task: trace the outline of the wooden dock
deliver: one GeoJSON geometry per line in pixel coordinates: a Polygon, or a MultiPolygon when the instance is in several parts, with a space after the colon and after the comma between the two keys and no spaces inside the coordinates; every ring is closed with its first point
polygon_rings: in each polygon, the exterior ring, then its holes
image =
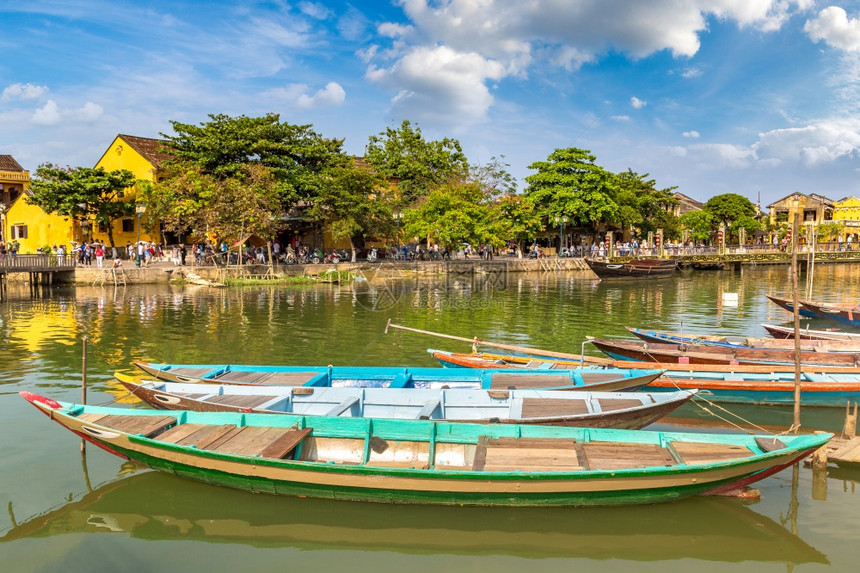
{"type": "Polygon", "coordinates": [[[846,420],[842,435],[834,438],[823,448],[814,454],[812,460],[813,465],[825,464],[830,461],[837,465],[843,465],[860,464],[860,438],[856,434],[858,406],[855,402],[852,415],[850,408],[850,404],[846,404],[846,420]]]}
{"type": "Polygon", "coordinates": [[[8,280],[8,275],[12,273],[28,273],[31,289],[40,286],[49,286],[53,284],[54,273],[75,271],[75,259],[73,255],[66,255],[62,257],[55,255],[36,254],[18,255],[7,254],[0,256],[0,301],[6,299],[8,280]]]}

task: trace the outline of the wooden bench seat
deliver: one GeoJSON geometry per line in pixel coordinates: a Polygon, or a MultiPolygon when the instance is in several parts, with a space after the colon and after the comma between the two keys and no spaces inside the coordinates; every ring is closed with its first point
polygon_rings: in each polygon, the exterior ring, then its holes
{"type": "Polygon", "coordinates": [[[176,418],[173,416],[149,416],[127,415],[109,415],[89,413],[78,416],[79,419],[89,423],[96,424],[110,428],[114,430],[131,434],[140,434],[147,437],[151,437],[171,426],[176,424],[176,418]]]}
{"type": "Polygon", "coordinates": [[[593,441],[581,444],[583,450],[591,469],[602,469],[607,470],[640,468],[658,466],[667,466],[676,465],[677,462],[669,450],[656,444],[641,444],[633,443],[593,441]]]}
{"type": "Polygon", "coordinates": [[[472,469],[476,471],[576,471],[584,468],[583,462],[580,458],[576,441],[571,439],[549,438],[504,438],[492,439],[482,435],[477,445],[472,469]]]}
{"type": "Polygon", "coordinates": [[[498,389],[512,388],[521,389],[530,389],[549,388],[565,386],[571,386],[573,383],[569,375],[565,374],[541,374],[493,373],[491,379],[491,388],[498,389]]]}
{"type": "Polygon", "coordinates": [[[275,396],[246,395],[236,394],[223,394],[210,397],[202,401],[209,403],[227,405],[241,408],[254,408],[277,397],[275,396]]]}
{"type": "Polygon", "coordinates": [[[554,417],[589,414],[589,409],[586,399],[572,399],[532,398],[523,398],[522,415],[523,418],[535,418],[554,417]]]}
{"type": "Polygon", "coordinates": [[[748,447],[741,445],[721,444],[673,441],[670,444],[672,448],[677,454],[683,463],[690,464],[703,464],[716,462],[743,457],[749,457],[754,454],[748,447]]]}
{"type": "Polygon", "coordinates": [[[320,374],[319,372],[268,372],[250,371],[248,372],[227,372],[212,378],[216,381],[250,385],[270,385],[293,386],[302,386],[320,374]]]}
{"type": "Polygon", "coordinates": [[[193,424],[182,424],[165,432],[157,439],[170,443],[232,454],[277,459],[285,458],[311,433],[312,427],[300,430],[293,428],[224,425],[216,426],[193,424]]]}

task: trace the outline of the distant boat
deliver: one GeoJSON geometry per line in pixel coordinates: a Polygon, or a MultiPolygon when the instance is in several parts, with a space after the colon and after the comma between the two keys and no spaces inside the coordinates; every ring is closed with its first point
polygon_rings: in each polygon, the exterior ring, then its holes
{"type": "Polygon", "coordinates": [[[631,392],[618,393],[600,392],[570,392],[523,390],[472,390],[364,388],[308,388],[245,386],[209,384],[189,384],[159,381],[138,383],[118,374],[117,379],[133,395],[155,408],[168,410],[223,411],[375,418],[416,419],[481,422],[538,424],[636,429],[644,427],[671,413],[692,397],[694,392],[657,393],[631,392]]]}
{"type": "MultiPolygon", "coordinates": [[[[792,405],[794,401],[794,365],[750,365],[655,364],[651,364],[665,369],[664,375],[646,386],[649,391],[672,391],[680,389],[698,389],[700,397],[717,402],[777,405],[792,405]]],[[[814,368],[803,366],[801,370],[801,404],[808,406],[837,407],[844,408],[847,401],[860,401],[860,368],[818,367],[814,368]]],[[[569,361],[532,356],[506,355],[486,353],[470,354],[430,350],[431,355],[445,366],[463,368],[482,368],[504,366],[510,368],[537,368],[554,371],[578,367],[579,361],[569,361]]],[[[640,368],[643,363],[627,362],[640,368]]]]}
{"type": "Polygon", "coordinates": [[[558,427],[541,425],[452,423],[429,420],[396,420],[242,413],[135,410],[64,403],[23,391],[20,395],[52,420],[107,451],[164,472],[208,483],[256,492],[343,500],[420,504],[511,506],[573,506],[624,505],[675,501],[690,496],[733,492],[781,471],[827,443],[833,434],[779,435],[714,434],[558,427]]]}
{"type": "MultiPolygon", "coordinates": [[[[792,300],[778,297],[767,294],[766,297],[774,303],[789,312],[793,313],[793,309],[794,305],[792,300]]],[[[814,318],[819,317],[813,311],[806,309],[801,303],[799,306],[799,315],[808,318],[814,318]]]]}
{"type": "Polygon", "coordinates": [[[815,314],[815,315],[856,328],[860,328],[860,305],[852,304],[838,304],[818,303],[803,301],[802,306],[815,314]]]}
{"type": "MultiPolygon", "coordinates": [[[[683,335],[670,332],[625,327],[633,334],[639,338],[648,342],[667,343],[690,347],[705,346],[715,346],[728,348],[795,350],[795,340],[755,337],[731,337],[714,335],[696,334],[683,335]]],[[[806,339],[801,341],[801,350],[821,352],[845,352],[860,353],[860,337],[852,339],[840,340],[818,339],[806,339]]]]}
{"type": "Polygon", "coordinates": [[[176,382],[204,382],[241,385],[330,387],[444,388],[483,389],[529,389],[552,390],[631,391],[641,388],[661,374],[660,370],[652,369],[643,371],[620,368],[609,369],[592,367],[561,373],[529,372],[494,369],[481,372],[459,372],[435,368],[280,366],[250,365],[196,365],[135,362],[136,366],[157,379],[176,382]]]}
{"type": "MultiPolygon", "coordinates": [[[[736,347],[712,346],[703,345],[691,346],[663,343],[653,343],[612,339],[592,339],[592,344],[607,355],[623,360],[664,363],[715,364],[751,364],[790,365],[795,363],[795,350],[736,347]]],[[[860,366],[860,353],[852,352],[821,352],[809,350],[800,352],[800,363],[810,366],[825,366],[856,367],[860,366]]]]}
{"type": "MultiPolygon", "coordinates": [[[[817,330],[806,328],[799,329],[799,335],[801,339],[812,340],[842,340],[846,341],[855,340],[860,340],[860,333],[851,333],[834,329],[817,330]]],[[[790,339],[794,338],[794,328],[767,324],[762,324],[762,327],[766,329],[775,339],[790,339]]]]}
{"type": "Polygon", "coordinates": [[[659,278],[671,276],[677,268],[677,261],[670,259],[633,259],[626,262],[613,263],[587,258],[585,260],[591,270],[602,279],[624,279],[659,278]]]}

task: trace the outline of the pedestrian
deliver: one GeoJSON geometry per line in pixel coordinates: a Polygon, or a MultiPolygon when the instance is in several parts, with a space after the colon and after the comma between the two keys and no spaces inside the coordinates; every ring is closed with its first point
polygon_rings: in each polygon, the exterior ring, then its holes
{"type": "Polygon", "coordinates": [[[13,240],[10,244],[9,248],[10,252],[13,257],[17,256],[20,246],[20,245],[17,239],[13,239],[13,240]]]}
{"type": "Polygon", "coordinates": [[[97,244],[95,250],[96,263],[98,268],[103,268],[104,250],[101,244],[97,244]]]}

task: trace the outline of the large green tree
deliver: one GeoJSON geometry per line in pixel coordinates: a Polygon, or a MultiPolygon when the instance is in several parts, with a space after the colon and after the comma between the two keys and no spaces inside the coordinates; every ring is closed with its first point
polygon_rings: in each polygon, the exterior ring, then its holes
{"type": "Polygon", "coordinates": [[[738,194],[732,193],[727,193],[712,197],[705,203],[703,210],[708,212],[713,216],[715,228],[721,223],[724,223],[727,229],[730,234],[736,234],[737,230],[741,226],[754,230],[758,227],[749,223],[756,217],[756,208],[749,199],[738,194]],[[736,222],[743,222],[743,224],[736,224],[736,222]]]}
{"type": "Polygon", "coordinates": [[[616,222],[627,228],[636,227],[644,232],[653,231],[662,227],[665,232],[667,223],[671,225],[668,208],[678,204],[678,200],[673,197],[672,193],[676,188],[657,189],[655,180],[648,179],[648,174],[641,175],[629,169],[616,175],[614,200],[620,208],[616,222]]]}
{"type": "Polygon", "coordinates": [[[138,182],[132,172],[125,170],[106,171],[102,168],[75,167],[58,167],[46,162],[38,168],[31,183],[32,196],[27,196],[26,201],[30,204],[39,206],[43,211],[74,219],[84,220],[94,219],[97,225],[106,229],[110,246],[115,251],[115,243],[113,235],[113,223],[117,220],[134,215],[135,203],[125,194],[138,182]]]}
{"type": "Polygon", "coordinates": [[[680,216],[679,222],[682,227],[687,230],[691,239],[701,242],[709,239],[714,228],[714,217],[710,212],[703,210],[695,210],[686,213],[680,216]]]}
{"type": "Polygon", "coordinates": [[[512,240],[516,243],[518,256],[522,257],[524,246],[528,241],[534,241],[539,233],[544,229],[543,221],[533,200],[527,196],[515,194],[506,194],[499,198],[495,205],[500,236],[505,239],[512,240]]]}
{"type": "Polygon", "coordinates": [[[434,189],[453,180],[462,180],[469,171],[468,161],[457,139],[444,138],[438,141],[429,141],[425,139],[419,127],[406,120],[397,128],[389,128],[375,136],[371,136],[365,152],[364,160],[371,164],[380,176],[396,184],[400,196],[399,206],[408,207],[427,195],[434,189]]]}
{"type": "Polygon", "coordinates": [[[549,155],[546,161],[532,163],[528,168],[538,171],[525,179],[528,184],[525,194],[533,200],[547,219],[551,220],[557,216],[566,216],[576,224],[583,226],[600,221],[612,221],[617,219],[619,212],[618,204],[612,198],[616,192],[616,176],[595,163],[596,157],[586,150],[575,148],[557,149],[549,155]]]}
{"type": "Polygon", "coordinates": [[[341,152],[342,140],[325,138],[313,131],[310,125],[293,125],[280,121],[280,115],[271,113],[261,117],[231,116],[220,114],[209,114],[209,121],[194,125],[171,121],[174,134],[161,134],[165,139],[165,150],[170,152],[178,163],[195,165],[216,180],[229,179],[244,171],[247,165],[258,164],[266,167],[274,181],[284,209],[288,209],[299,200],[312,198],[323,184],[323,172],[341,152]]]}

